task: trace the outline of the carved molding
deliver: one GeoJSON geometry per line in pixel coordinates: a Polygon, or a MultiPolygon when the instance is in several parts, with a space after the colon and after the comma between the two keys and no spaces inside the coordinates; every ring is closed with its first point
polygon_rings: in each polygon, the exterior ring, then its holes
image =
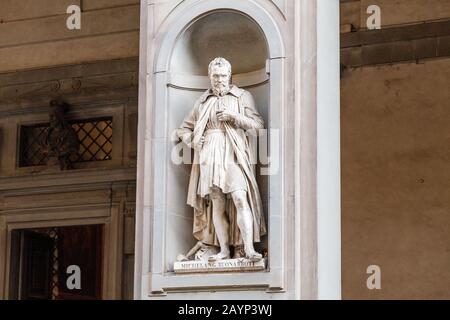
{"type": "MultiPolygon", "coordinates": [[[[286,19],[286,0],[271,0],[271,1],[279,10],[282,14],[285,19],[286,19]]],[[[298,0],[294,0],[296,1],[298,0]]]]}
{"type": "Polygon", "coordinates": [[[19,177],[14,177],[0,178],[0,191],[5,191],[25,189],[36,188],[59,187],[74,185],[94,184],[98,183],[126,181],[134,181],[136,178],[136,168],[126,168],[124,169],[86,169],[67,172],[60,172],[49,174],[43,174],[39,175],[39,179],[36,179],[36,175],[30,175],[19,177]]]}
{"type": "Polygon", "coordinates": [[[2,118],[11,115],[34,113],[47,113],[48,101],[57,98],[63,98],[68,103],[75,106],[79,104],[93,104],[93,101],[106,100],[137,99],[138,91],[138,60],[134,59],[129,59],[108,61],[60,67],[55,67],[35,70],[23,71],[12,73],[0,74],[0,114],[2,118]]]}

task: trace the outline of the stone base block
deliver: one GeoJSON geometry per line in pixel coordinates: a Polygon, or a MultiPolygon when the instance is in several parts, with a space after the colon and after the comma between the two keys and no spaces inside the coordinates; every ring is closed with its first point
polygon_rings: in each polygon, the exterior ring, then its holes
{"type": "Polygon", "coordinates": [[[174,269],[175,273],[203,273],[226,272],[236,272],[259,271],[263,271],[266,267],[266,263],[265,258],[257,262],[254,262],[247,259],[227,259],[213,262],[203,261],[192,261],[174,262],[174,269]]]}

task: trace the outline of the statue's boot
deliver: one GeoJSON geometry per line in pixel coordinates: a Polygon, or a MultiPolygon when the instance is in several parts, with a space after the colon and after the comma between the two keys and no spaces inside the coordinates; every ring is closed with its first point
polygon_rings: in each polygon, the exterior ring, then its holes
{"type": "Polygon", "coordinates": [[[262,254],[257,253],[256,251],[254,251],[250,252],[250,253],[246,255],[246,258],[253,262],[257,262],[261,260],[262,258],[262,254]]]}
{"type": "Polygon", "coordinates": [[[230,255],[229,251],[228,253],[223,253],[221,252],[215,255],[210,256],[208,259],[208,261],[216,261],[226,259],[230,259],[230,255]]]}

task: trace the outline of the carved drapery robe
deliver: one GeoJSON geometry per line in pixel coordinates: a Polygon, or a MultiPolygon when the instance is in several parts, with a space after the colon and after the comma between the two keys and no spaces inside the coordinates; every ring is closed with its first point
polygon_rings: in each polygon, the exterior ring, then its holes
{"type": "MultiPolygon", "coordinates": [[[[246,134],[246,130],[263,129],[264,121],[255,108],[254,100],[250,93],[233,85],[228,94],[222,97],[215,96],[211,89],[204,93],[195,104],[194,108],[177,131],[177,135],[189,146],[194,148],[194,162],[192,166],[188,192],[187,202],[194,210],[194,219],[193,234],[196,239],[208,245],[219,246],[212,220],[212,203],[208,202],[208,197],[212,187],[218,187],[226,194],[239,190],[247,190],[247,198],[253,217],[253,242],[260,242],[260,237],[266,234],[265,221],[259,189],[255,177],[254,158],[252,140],[246,134]],[[235,121],[220,122],[217,118],[216,111],[229,109],[237,114],[235,121]],[[205,140],[202,148],[197,147],[202,136],[205,140]]],[[[226,211],[230,225],[229,232],[230,244],[234,246],[243,244],[236,218],[236,208],[231,198],[227,196],[226,211]]]]}

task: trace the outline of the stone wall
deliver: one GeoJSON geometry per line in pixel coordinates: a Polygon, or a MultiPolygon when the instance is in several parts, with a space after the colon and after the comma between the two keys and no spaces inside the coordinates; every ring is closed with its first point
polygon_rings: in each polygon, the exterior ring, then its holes
{"type": "Polygon", "coordinates": [[[0,299],[8,297],[9,263],[10,259],[8,251],[10,230],[20,228],[92,224],[101,224],[105,226],[105,244],[103,274],[103,298],[112,299],[120,298],[133,299],[136,158],[139,33],[139,0],[25,0],[21,1],[1,0],[0,11],[0,299]],[[23,168],[18,165],[19,129],[22,124],[39,124],[48,122],[48,107],[50,99],[61,98],[71,106],[67,117],[74,120],[104,117],[113,117],[113,160],[85,163],[73,171],[57,172],[48,172],[43,166],[23,168]],[[66,28],[67,7],[72,4],[81,5],[81,30],[70,31],[66,28]]]}
{"type": "MultiPolygon", "coordinates": [[[[444,0],[341,0],[342,98],[341,102],[342,152],[342,285],[343,299],[422,298],[450,299],[448,264],[450,260],[448,226],[450,222],[448,214],[450,179],[448,142],[450,138],[447,128],[450,118],[448,84],[450,65],[450,1],[444,0]],[[378,3],[382,11],[382,30],[370,32],[365,26],[367,6],[378,3]],[[370,291],[366,287],[366,268],[373,264],[381,266],[383,289],[370,291]]],[[[24,117],[28,120],[44,116],[47,100],[56,94],[67,98],[82,113],[109,104],[122,105],[124,132],[132,143],[136,134],[137,57],[139,48],[139,0],[133,0],[2,0],[0,15],[0,110],[2,141],[0,148],[10,147],[4,134],[14,134],[10,120],[24,117]],[[66,8],[72,4],[80,4],[82,9],[82,30],[72,32],[66,28],[66,8]]],[[[128,181],[134,181],[136,144],[124,143],[123,159],[116,167],[73,177],[73,185],[65,190],[75,198],[88,188],[94,196],[86,199],[89,205],[107,205],[114,202],[122,213],[121,223],[116,232],[125,237],[120,247],[124,256],[121,264],[124,277],[115,281],[119,285],[111,295],[131,298],[133,271],[133,244],[134,208],[128,181]],[[119,186],[115,185],[110,180],[120,180],[119,186]]],[[[22,201],[27,197],[24,187],[35,178],[17,175],[12,158],[3,149],[0,164],[1,185],[0,234],[6,216],[13,217],[19,210],[12,205],[21,205],[22,212],[32,212],[22,201]]],[[[65,192],[57,188],[41,190],[41,196],[32,196],[33,201],[49,197],[42,207],[52,208],[65,205],[50,195],[65,192]]],[[[173,0],[155,3],[154,10],[169,11],[180,2],[173,0]]],[[[58,178],[46,177],[43,182],[53,185],[58,178]]],[[[5,274],[0,264],[0,277],[5,274]]]]}
{"type": "Polygon", "coordinates": [[[450,157],[448,124],[450,120],[449,98],[450,60],[450,2],[446,0],[364,0],[360,1],[341,1],[341,61],[343,68],[341,83],[342,223],[342,290],[344,299],[449,299],[450,263],[449,209],[450,175],[449,164],[450,157]],[[366,9],[370,4],[377,4],[381,7],[382,30],[368,31],[365,22],[367,18],[366,9]],[[366,268],[371,265],[379,265],[381,269],[381,290],[368,290],[366,268]]]}
{"type": "Polygon", "coordinates": [[[105,226],[105,240],[103,297],[109,299],[124,298],[131,299],[133,295],[134,244],[136,158],[137,120],[138,63],[137,58],[47,68],[0,74],[0,159],[0,298],[7,298],[9,253],[7,240],[11,230],[32,228],[37,225],[42,227],[72,225],[101,224],[105,226]],[[26,167],[19,166],[20,126],[48,123],[49,119],[48,103],[55,97],[61,98],[71,106],[65,117],[69,120],[112,118],[113,131],[111,159],[106,161],[95,161],[76,164],[74,170],[67,171],[51,170],[42,165],[26,167]]]}
{"type": "Polygon", "coordinates": [[[0,72],[19,70],[102,60],[118,59],[138,56],[139,48],[139,0],[116,0],[112,1],[100,0],[45,0],[41,1],[27,0],[20,1],[10,0],[3,0],[1,4],[0,17],[0,72]],[[66,26],[66,20],[70,15],[66,13],[67,7],[74,4],[80,6],[82,11],[81,16],[81,30],[69,30],[66,26]]]}

